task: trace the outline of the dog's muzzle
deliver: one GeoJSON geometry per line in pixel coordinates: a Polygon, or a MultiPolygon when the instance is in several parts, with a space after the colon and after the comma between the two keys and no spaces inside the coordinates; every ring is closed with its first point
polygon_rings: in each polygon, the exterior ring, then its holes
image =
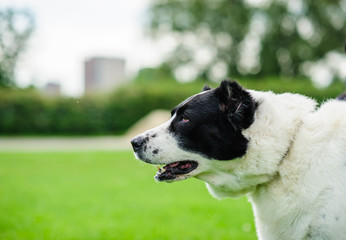
{"type": "MultiPolygon", "coordinates": [[[[165,181],[182,180],[187,178],[189,173],[196,169],[198,167],[198,163],[196,161],[188,160],[181,160],[175,161],[173,160],[169,162],[161,163],[163,162],[154,161],[146,156],[147,146],[149,137],[138,136],[131,140],[132,147],[135,153],[136,158],[150,164],[161,165],[165,165],[162,170],[159,166],[155,178],[158,181],[165,181]]],[[[155,156],[159,150],[157,149],[152,151],[155,156]]]]}

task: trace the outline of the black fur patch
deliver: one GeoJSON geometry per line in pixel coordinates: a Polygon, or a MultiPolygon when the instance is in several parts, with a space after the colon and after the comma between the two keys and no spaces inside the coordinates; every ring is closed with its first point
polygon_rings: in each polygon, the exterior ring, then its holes
{"type": "Polygon", "coordinates": [[[224,80],[218,88],[204,92],[191,98],[179,105],[172,111],[172,115],[177,114],[172,122],[169,130],[177,139],[180,147],[185,150],[199,153],[211,159],[224,160],[230,160],[242,156],[246,153],[248,141],[242,134],[241,130],[248,128],[254,121],[254,115],[257,105],[248,92],[241,87],[235,82],[231,82],[224,80]]]}
{"type": "Polygon", "coordinates": [[[202,90],[202,92],[205,91],[211,90],[211,88],[207,85],[206,84],[202,90]]]}

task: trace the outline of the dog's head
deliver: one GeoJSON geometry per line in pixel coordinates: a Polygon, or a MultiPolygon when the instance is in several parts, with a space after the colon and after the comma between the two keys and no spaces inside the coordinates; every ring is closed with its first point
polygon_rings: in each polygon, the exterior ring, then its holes
{"type": "Polygon", "coordinates": [[[247,90],[244,89],[235,82],[223,81],[218,88],[213,89],[205,88],[202,92],[191,97],[184,101],[172,110],[172,116],[169,121],[136,137],[131,141],[136,157],[148,163],[158,165],[164,165],[163,170],[160,167],[155,177],[157,181],[174,181],[196,176],[205,172],[211,167],[211,163],[216,161],[219,162],[230,161],[243,156],[247,152],[248,140],[241,132],[253,123],[257,105],[247,90]]]}

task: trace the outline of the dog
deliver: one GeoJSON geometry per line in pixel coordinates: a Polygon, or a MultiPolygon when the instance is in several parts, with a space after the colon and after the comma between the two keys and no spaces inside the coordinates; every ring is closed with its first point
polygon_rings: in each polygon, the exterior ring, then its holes
{"type": "Polygon", "coordinates": [[[172,110],[170,120],[159,126],[135,137],[131,142],[136,158],[150,164],[161,165],[155,177],[157,181],[173,182],[193,177],[204,181],[210,193],[218,199],[247,195],[253,207],[258,238],[268,240],[291,240],[310,239],[337,240],[346,239],[346,103],[343,98],[327,101],[318,108],[316,101],[302,95],[287,93],[279,94],[250,90],[241,87],[236,81],[223,80],[218,88],[206,88],[201,92],[185,100],[172,110]]]}

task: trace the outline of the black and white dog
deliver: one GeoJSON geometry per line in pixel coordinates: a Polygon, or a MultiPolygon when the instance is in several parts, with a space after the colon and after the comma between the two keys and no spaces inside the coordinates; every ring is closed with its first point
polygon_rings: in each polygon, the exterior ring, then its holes
{"type": "Polygon", "coordinates": [[[131,141],[136,157],[150,164],[165,165],[154,177],[159,181],[175,181],[193,177],[205,181],[208,189],[212,195],[218,198],[231,197],[247,194],[253,206],[255,215],[257,232],[259,239],[286,240],[314,239],[337,240],[346,239],[346,102],[338,100],[330,100],[317,109],[315,101],[304,96],[290,93],[278,94],[248,90],[244,89],[235,82],[223,81],[217,89],[204,89],[204,91],[189,98],[173,109],[171,120],[138,136],[131,141]]]}

